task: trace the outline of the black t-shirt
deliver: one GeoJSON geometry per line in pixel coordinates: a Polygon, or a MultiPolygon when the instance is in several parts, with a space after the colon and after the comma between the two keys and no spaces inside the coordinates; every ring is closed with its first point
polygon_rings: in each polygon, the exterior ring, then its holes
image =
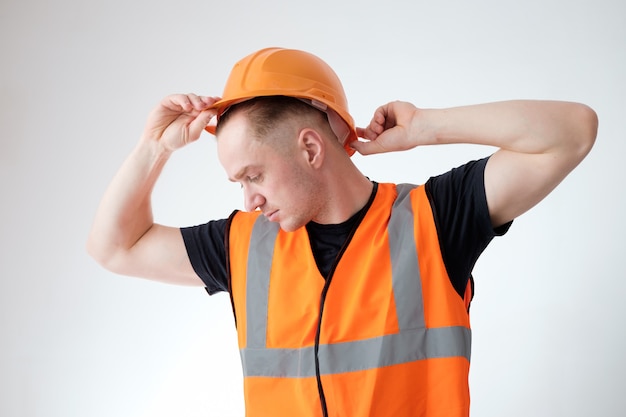
{"type": "MultiPolygon", "coordinates": [[[[474,266],[478,258],[493,237],[506,233],[511,223],[494,229],[491,224],[484,188],[484,171],[488,158],[470,162],[438,176],[430,178],[425,184],[426,192],[432,208],[444,262],[451,282],[459,295],[463,297],[474,266]]],[[[227,219],[211,221],[202,225],[180,229],[194,270],[203,281],[209,294],[228,290],[228,281],[226,269],[226,259],[225,238],[227,219]]],[[[327,276],[336,256],[362,211],[367,210],[373,199],[371,197],[369,203],[358,213],[342,224],[323,225],[311,222],[306,227],[318,268],[323,276],[327,276]]],[[[373,196],[378,188],[374,187],[373,196]]]]}

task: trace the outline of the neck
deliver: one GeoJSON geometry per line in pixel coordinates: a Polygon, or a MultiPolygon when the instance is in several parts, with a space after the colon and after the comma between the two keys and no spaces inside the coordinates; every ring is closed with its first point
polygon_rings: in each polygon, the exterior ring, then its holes
{"type": "Polygon", "coordinates": [[[322,224],[338,224],[347,220],[367,204],[373,190],[373,183],[361,173],[346,155],[348,161],[334,165],[335,169],[328,169],[324,183],[325,193],[328,197],[324,208],[313,221],[322,224]]]}

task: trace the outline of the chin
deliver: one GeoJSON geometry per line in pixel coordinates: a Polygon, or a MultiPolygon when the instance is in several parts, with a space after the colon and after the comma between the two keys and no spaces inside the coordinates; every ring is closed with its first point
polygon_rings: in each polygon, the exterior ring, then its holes
{"type": "Polygon", "coordinates": [[[280,226],[281,229],[285,232],[292,232],[296,231],[299,227],[293,227],[293,225],[287,224],[285,225],[281,223],[280,226]]]}
{"type": "Polygon", "coordinates": [[[285,222],[279,222],[280,227],[283,231],[288,232],[293,232],[299,229],[305,225],[298,222],[291,222],[287,221],[285,222]]]}

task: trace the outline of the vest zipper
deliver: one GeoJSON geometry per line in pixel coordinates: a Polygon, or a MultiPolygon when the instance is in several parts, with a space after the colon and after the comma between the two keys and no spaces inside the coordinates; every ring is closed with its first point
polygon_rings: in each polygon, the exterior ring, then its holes
{"type": "Polygon", "coordinates": [[[378,183],[373,182],[373,188],[371,196],[366,205],[366,209],[361,211],[361,215],[357,220],[337,255],[333,264],[326,278],[325,283],[320,298],[320,303],[318,323],[316,332],[314,350],[314,354],[316,378],[322,411],[322,417],[328,417],[328,412],[325,395],[321,378],[319,358],[319,346],[323,314],[326,297],[328,291],[337,266],[343,254],[347,248],[373,201],[377,192],[378,183]]]}

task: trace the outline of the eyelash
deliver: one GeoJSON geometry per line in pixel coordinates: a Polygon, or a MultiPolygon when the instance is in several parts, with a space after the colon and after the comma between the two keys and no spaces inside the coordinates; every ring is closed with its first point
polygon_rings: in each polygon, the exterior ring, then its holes
{"type": "MultiPolygon", "coordinates": [[[[251,183],[257,183],[261,181],[262,177],[261,175],[257,175],[255,176],[247,176],[246,178],[246,182],[251,183]]],[[[241,185],[241,188],[243,188],[243,182],[241,185]]]]}

